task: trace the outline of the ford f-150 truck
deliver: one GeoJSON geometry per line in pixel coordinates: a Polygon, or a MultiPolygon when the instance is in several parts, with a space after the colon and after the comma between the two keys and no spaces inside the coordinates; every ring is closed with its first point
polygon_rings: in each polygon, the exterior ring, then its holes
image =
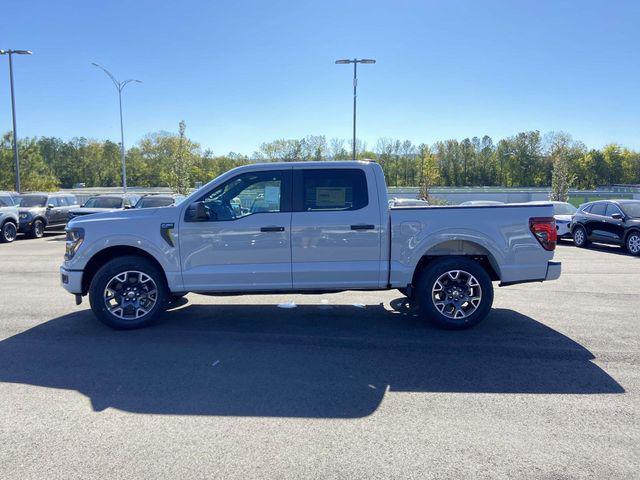
{"type": "Polygon", "coordinates": [[[375,162],[308,162],[255,164],[236,168],[218,177],[175,206],[104,213],[74,219],[68,224],[65,259],[60,271],[63,288],[76,295],[78,304],[88,294],[92,310],[101,321],[116,329],[142,328],[157,319],[172,299],[190,292],[209,294],[232,294],[397,289],[414,300],[423,316],[442,328],[460,329],[475,325],[488,315],[493,301],[493,281],[502,285],[558,279],[562,266],[552,260],[557,237],[551,205],[522,205],[389,208],[385,180],[381,167],[375,162]]]}

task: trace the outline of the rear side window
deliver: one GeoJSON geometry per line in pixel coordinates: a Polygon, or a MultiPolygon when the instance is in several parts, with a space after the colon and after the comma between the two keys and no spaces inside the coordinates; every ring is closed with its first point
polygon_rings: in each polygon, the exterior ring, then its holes
{"type": "Polygon", "coordinates": [[[70,206],[78,204],[75,196],[66,196],[65,198],[66,204],[70,206]]]}
{"type": "Polygon", "coordinates": [[[341,211],[358,210],[368,205],[368,193],[365,173],[359,169],[318,169],[316,170],[303,170],[301,175],[302,189],[302,201],[301,210],[309,212],[314,211],[341,211]]]}
{"type": "Polygon", "coordinates": [[[594,204],[591,208],[590,213],[596,215],[600,215],[604,216],[606,211],[606,204],[604,203],[596,203],[598,204],[594,204]]]}

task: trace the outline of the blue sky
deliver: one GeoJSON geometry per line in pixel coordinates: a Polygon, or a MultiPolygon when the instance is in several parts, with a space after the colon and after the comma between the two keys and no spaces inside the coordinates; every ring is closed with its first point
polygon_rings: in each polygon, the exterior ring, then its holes
{"type": "MultiPolygon", "coordinates": [[[[351,67],[332,63],[342,57],[373,57],[379,63],[359,68],[358,136],[372,146],[380,136],[409,139],[417,143],[487,134],[496,139],[525,130],[564,130],[595,148],[614,141],[633,148],[640,148],[640,2],[636,1],[329,1],[88,1],[20,1],[4,2],[0,48],[31,49],[33,57],[14,57],[19,135],[81,136],[119,141],[119,126],[116,89],[90,62],[102,63],[119,78],[139,78],[144,84],[128,86],[124,96],[126,145],[136,141],[146,133],[162,130],[176,131],[181,118],[187,122],[187,135],[219,154],[232,151],[250,154],[264,141],[315,134],[348,139],[351,134],[351,67]]],[[[7,58],[0,56],[0,132],[11,128],[7,58]]]]}

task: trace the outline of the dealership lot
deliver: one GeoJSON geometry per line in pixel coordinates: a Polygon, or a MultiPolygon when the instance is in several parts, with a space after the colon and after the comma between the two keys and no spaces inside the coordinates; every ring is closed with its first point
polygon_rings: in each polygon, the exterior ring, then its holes
{"type": "Polygon", "coordinates": [[[0,460],[3,478],[218,478],[440,478],[444,476],[459,478],[637,478],[640,466],[640,260],[609,246],[585,251],[563,243],[555,255],[564,265],[560,281],[497,289],[493,313],[473,331],[441,332],[417,320],[399,292],[348,292],[339,294],[226,297],[189,296],[149,329],[116,333],[94,320],[86,301],[79,307],[59,285],[58,269],[64,248],[64,236],[50,233],[44,238],[0,246],[0,460]]]}

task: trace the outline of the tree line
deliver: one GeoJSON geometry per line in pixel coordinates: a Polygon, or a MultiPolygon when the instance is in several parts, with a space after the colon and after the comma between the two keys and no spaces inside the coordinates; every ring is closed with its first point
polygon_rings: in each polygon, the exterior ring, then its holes
{"type": "MultiPolygon", "coordinates": [[[[612,143],[599,149],[589,148],[566,133],[553,132],[543,135],[537,131],[528,131],[495,141],[489,136],[439,141],[429,145],[382,137],[373,146],[357,141],[357,159],[374,159],[383,167],[389,186],[421,186],[425,195],[431,186],[474,186],[547,187],[591,189],[599,186],[619,183],[640,184],[640,152],[612,143]]],[[[343,139],[328,139],[324,136],[309,136],[299,139],[281,139],[262,144],[251,156],[234,153],[217,155],[187,137],[185,123],[180,121],[178,133],[160,132],[147,135],[126,151],[128,185],[140,187],[168,186],[182,193],[198,183],[204,183],[234,167],[257,161],[311,161],[351,159],[351,142],[343,139]]],[[[120,146],[109,140],[95,140],[81,137],[64,140],[53,137],[32,137],[19,140],[21,177],[24,191],[70,188],[81,183],[89,187],[112,187],[121,185],[120,146]]],[[[0,143],[0,189],[11,190],[14,184],[12,138],[7,132],[0,143]]]]}

